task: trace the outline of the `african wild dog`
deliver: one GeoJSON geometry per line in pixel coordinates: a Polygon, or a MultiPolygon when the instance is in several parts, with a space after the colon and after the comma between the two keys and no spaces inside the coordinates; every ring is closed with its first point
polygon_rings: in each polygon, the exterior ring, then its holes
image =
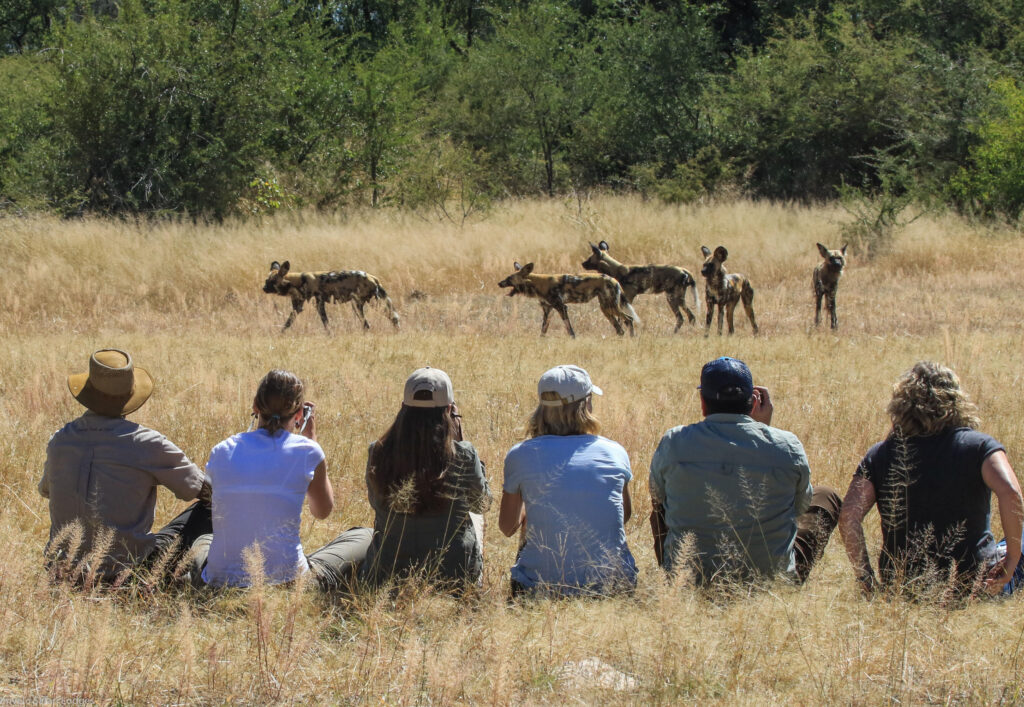
{"type": "Polygon", "coordinates": [[[592,255],[581,264],[585,270],[596,271],[614,278],[620,283],[627,302],[631,303],[637,294],[650,293],[665,293],[669,305],[677,320],[675,329],[677,333],[684,322],[680,307],[684,310],[691,324],[695,323],[695,314],[686,306],[685,297],[687,289],[692,288],[694,307],[699,313],[699,308],[696,283],[691,273],[682,268],[669,265],[626,266],[610,256],[608,243],[603,240],[596,246],[591,242],[592,255]]]}
{"type": "Polygon", "coordinates": [[[813,272],[813,287],[816,300],[815,319],[815,326],[819,326],[823,296],[825,300],[830,316],[831,328],[835,330],[838,326],[836,299],[839,281],[845,264],[846,244],[840,250],[830,250],[820,243],[816,243],[818,250],[824,260],[816,265],[813,272]]]}
{"type": "Polygon", "coordinates": [[[399,317],[393,308],[391,300],[376,277],[362,271],[342,271],[291,273],[289,260],[281,264],[274,260],[263,288],[263,292],[290,297],[293,310],[284,325],[282,331],[287,330],[304,307],[304,303],[313,298],[325,329],[329,326],[325,306],[330,301],[341,302],[350,301],[365,330],[370,328],[364,313],[364,305],[370,300],[375,298],[384,302],[389,317],[395,327],[399,327],[399,317]]]}
{"type": "Polygon", "coordinates": [[[509,296],[520,294],[538,299],[543,312],[541,335],[546,334],[549,324],[549,317],[552,310],[557,311],[562,318],[569,335],[575,339],[575,333],[569,319],[566,303],[582,303],[597,298],[602,311],[620,336],[625,333],[619,319],[625,321],[632,337],[635,333],[633,325],[640,321],[632,307],[625,298],[621,287],[617,281],[605,275],[575,275],[567,274],[557,275],[533,274],[534,263],[529,263],[522,267],[517,261],[514,265],[515,272],[498,283],[498,287],[510,287],[509,296]]]}
{"type": "Polygon", "coordinates": [[[752,304],[754,291],[748,279],[741,274],[727,273],[723,264],[728,256],[728,250],[722,246],[718,246],[713,253],[705,246],[700,246],[705,261],[700,271],[706,282],[705,294],[707,307],[705,337],[709,334],[715,306],[718,305],[718,334],[722,335],[723,323],[723,314],[728,319],[729,335],[734,334],[734,309],[741,301],[751,323],[753,334],[758,334],[758,329],[752,304]]]}

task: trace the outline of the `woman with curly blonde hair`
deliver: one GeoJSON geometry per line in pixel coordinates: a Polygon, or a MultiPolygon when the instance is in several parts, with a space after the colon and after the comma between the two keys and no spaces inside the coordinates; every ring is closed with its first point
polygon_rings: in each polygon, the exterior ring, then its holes
{"type": "Polygon", "coordinates": [[[965,593],[982,587],[989,595],[1012,590],[1015,571],[1020,563],[1024,507],[1020,487],[1002,444],[980,431],[975,405],[971,403],[951,368],[923,360],[902,375],[896,383],[887,410],[893,426],[887,439],[873,446],[860,463],[842,505],[839,528],[862,590],[869,595],[876,585],[864,538],[863,519],[877,502],[884,544],[878,561],[882,585],[917,589],[936,582],[949,582],[954,590],[965,593]],[[990,494],[996,495],[1002,528],[1006,536],[1005,548],[996,544],[990,529],[990,494]]]}

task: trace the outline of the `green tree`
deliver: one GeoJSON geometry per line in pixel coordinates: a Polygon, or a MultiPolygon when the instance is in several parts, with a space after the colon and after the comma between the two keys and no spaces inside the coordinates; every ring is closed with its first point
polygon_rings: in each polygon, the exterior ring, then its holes
{"type": "Polygon", "coordinates": [[[995,82],[992,87],[995,99],[992,108],[985,113],[977,130],[979,144],[970,151],[969,164],[962,168],[951,184],[950,191],[964,210],[991,217],[1001,215],[1017,221],[1024,210],[1024,92],[1014,80],[1007,78],[995,82]]]}
{"type": "Polygon", "coordinates": [[[861,157],[882,151],[889,154],[906,140],[899,120],[906,96],[916,91],[913,50],[904,43],[875,41],[842,13],[836,13],[822,32],[806,22],[794,22],[783,36],[770,40],[762,50],[745,52],[737,61],[735,71],[722,78],[712,98],[716,107],[715,133],[725,153],[749,172],[748,186],[754,194],[781,199],[833,199],[835,186],[843,182],[860,184],[871,169],[861,157]]]}
{"type": "Polygon", "coordinates": [[[287,120],[309,81],[323,66],[324,50],[309,25],[293,21],[297,8],[284,2],[238,2],[228,5],[206,0],[188,2],[124,0],[115,18],[89,15],[56,29],[52,55],[59,83],[54,102],[54,126],[60,164],[52,188],[52,201],[65,211],[149,212],[188,211],[220,216],[232,210],[253,176],[295,146],[287,120]]]}
{"type": "Polygon", "coordinates": [[[578,84],[580,54],[583,49],[580,37],[578,15],[562,3],[541,0],[512,10],[501,19],[491,40],[475,45],[449,88],[447,127],[457,142],[465,140],[473,150],[489,152],[492,162],[491,168],[507,175],[505,182],[513,191],[523,188],[530,189],[534,180],[530,167],[539,163],[541,188],[549,195],[554,194],[559,180],[559,169],[563,166],[568,136],[583,106],[578,84]]]}

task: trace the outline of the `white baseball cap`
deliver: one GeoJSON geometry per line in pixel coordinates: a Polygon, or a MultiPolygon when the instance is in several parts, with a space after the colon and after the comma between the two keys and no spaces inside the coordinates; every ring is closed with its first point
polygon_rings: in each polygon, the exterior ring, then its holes
{"type": "Polygon", "coordinates": [[[454,402],[453,387],[449,377],[443,370],[425,367],[416,370],[408,378],[405,384],[403,404],[410,407],[425,408],[444,407],[454,402]],[[429,392],[429,396],[422,393],[429,392]]]}
{"type": "Polygon", "coordinates": [[[603,391],[593,384],[587,371],[576,365],[559,365],[545,372],[541,377],[538,384],[538,393],[541,397],[540,404],[546,406],[557,406],[570,404],[586,398],[590,394],[602,395],[603,391]],[[560,400],[547,400],[543,398],[543,393],[556,393],[560,400]]]}

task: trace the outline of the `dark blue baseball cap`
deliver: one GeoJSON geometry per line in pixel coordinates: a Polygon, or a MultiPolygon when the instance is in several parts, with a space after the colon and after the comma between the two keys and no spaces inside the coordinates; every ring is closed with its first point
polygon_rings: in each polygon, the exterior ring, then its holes
{"type": "Polygon", "coordinates": [[[720,357],[705,364],[701,371],[700,386],[701,396],[707,400],[726,401],[748,401],[753,395],[753,385],[751,372],[745,363],[737,359],[726,357],[720,357]]]}

